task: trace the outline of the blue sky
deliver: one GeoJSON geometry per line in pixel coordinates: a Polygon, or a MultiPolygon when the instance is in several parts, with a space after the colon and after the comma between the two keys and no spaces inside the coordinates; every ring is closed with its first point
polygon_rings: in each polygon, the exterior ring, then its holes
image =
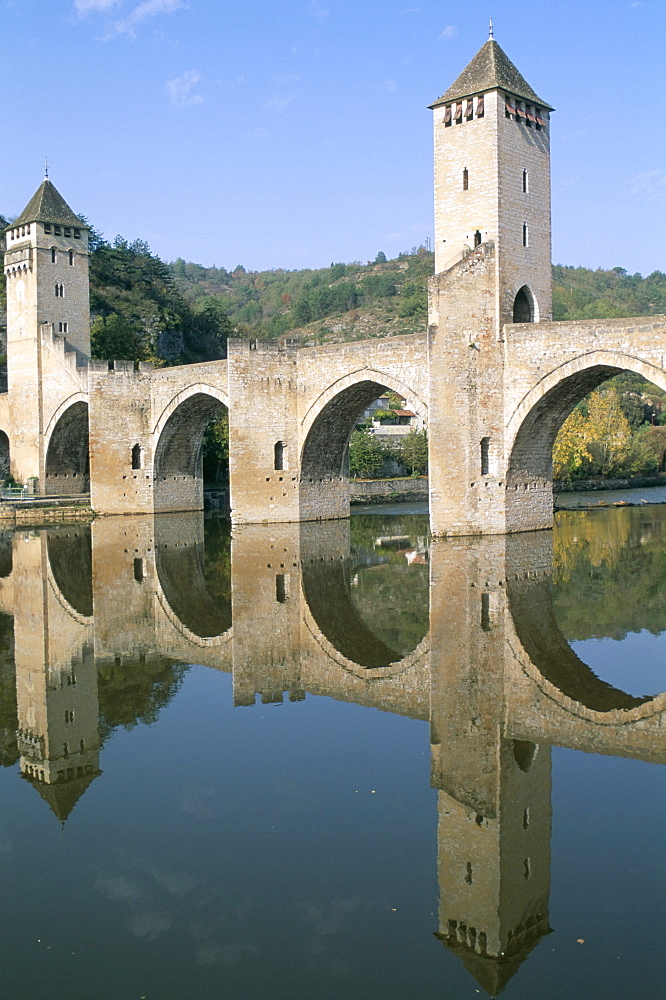
{"type": "Polygon", "coordinates": [[[647,274],[666,269],[666,129],[662,106],[666,12],[665,0],[534,0],[530,3],[448,0],[162,0],[0,0],[0,75],[4,97],[4,153],[0,167],[0,213],[18,214],[42,180],[44,156],[48,155],[51,178],[68,202],[108,236],[143,237],[161,257],[251,269],[304,267],[371,258],[382,248],[390,257],[432,236],[432,148],[430,103],[442,94],[487,38],[488,16],[493,13],[496,39],[539,95],[557,109],[552,121],[553,260],[561,264],[622,268],[647,274]]]}

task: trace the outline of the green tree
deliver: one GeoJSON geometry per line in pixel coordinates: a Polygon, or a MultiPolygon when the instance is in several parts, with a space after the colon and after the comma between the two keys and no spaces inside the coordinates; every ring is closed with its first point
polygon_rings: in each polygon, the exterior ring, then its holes
{"type": "Polygon", "coordinates": [[[627,471],[626,464],[631,451],[632,434],[630,425],[622,410],[619,394],[614,389],[593,392],[572,412],[562,426],[553,446],[553,473],[555,478],[567,480],[584,474],[606,476],[627,471]]]}
{"type": "Polygon", "coordinates": [[[94,358],[140,361],[149,359],[152,354],[151,346],[139,322],[112,312],[109,316],[96,316],[91,325],[91,353],[94,358]]]}
{"type": "Polygon", "coordinates": [[[383,448],[367,430],[357,430],[352,433],[349,445],[349,461],[350,473],[353,477],[370,478],[379,471],[385,460],[383,448]]]}
{"type": "Polygon", "coordinates": [[[220,417],[212,421],[207,427],[204,435],[203,450],[203,461],[204,481],[211,483],[221,483],[228,482],[229,475],[228,471],[229,453],[229,426],[228,411],[225,411],[220,417]]]}
{"type": "Polygon", "coordinates": [[[554,443],[552,455],[553,469],[553,477],[557,480],[570,482],[592,459],[592,455],[589,449],[586,434],[586,418],[581,409],[577,407],[567,418],[560,429],[554,443]]]}
{"type": "Polygon", "coordinates": [[[428,461],[428,446],[427,431],[412,429],[402,440],[398,453],[398,460],[405,466],[412,476],[418,476],[426,473],[428,461]]]}

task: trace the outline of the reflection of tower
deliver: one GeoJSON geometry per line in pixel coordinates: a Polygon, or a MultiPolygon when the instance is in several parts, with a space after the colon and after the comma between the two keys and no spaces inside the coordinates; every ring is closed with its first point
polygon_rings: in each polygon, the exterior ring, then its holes
{"type": "Polygon", "coordinates": [[[31,781],[61,821],[65,820],[80,797],[99,771],[99,744],[97,678],[91,640],[92,623],[69,604],[49,574],[46,532],[30,537],[15,535],[14,566],[15,642],[18,726],[17,738],[22,776],[31,781]]]}
{"type": "Polygon", "coordinates": [[[433,746],[432,777],[439,794],[438,861],[440,887],[439,937],[462,958],[467,968],[492,996],[501,990],[548,927],[550,815],[550,748],[507,738],[504,733],[506,717],[505,686],[506,538],[434,543],[431,549],[431,736],[433,746]]]}
{"type": "Polygon", "coordinates": [[[73,656],[69,665],[55,666],[46,665],[40,670],[34,667],[27,672],[24,666],[17,676],[22,692],[19,708],[18,742],[22,775],[30,781],[60,820],[66,820],[78,800],[99,773],[99,746],[97,678],[94,656],[90,647],[85,647],[81,657],[73,656]]]}
{"type": "Polygon", "coordinates": [[[438,862],[440,894],[439,938],[459,955],[466,967],[491,996],[499,993],[543,934],[549,931],[548,917],[551,815],[550,792],[550,747],[505,740],[501,740],[497,748],[498,778],[496,807],[492,816],[484,816],[445,792],[439,791],[438,862]]]}

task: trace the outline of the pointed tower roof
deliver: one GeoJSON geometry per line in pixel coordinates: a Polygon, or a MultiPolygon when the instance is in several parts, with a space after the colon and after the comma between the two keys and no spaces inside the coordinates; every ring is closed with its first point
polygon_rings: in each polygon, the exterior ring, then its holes
{"type": "Polygon", "coordinates": [[[531,102],[551,111],[555,110],[540,98],[529,85],[495,40],[491,37],[483,46],[443,96],[429,106],[432,108],[478,94],[497,89],[507,92],[515,97],[531,102]]]}
{"type": "Polygon", "coordinates": [[[70,208],[50,180],[46,177],[26,207],[16,220],[10,225],[14,227],[38,221],[76,227],[84,229],[88,228],[70,208]]]}
{"type": "Polygon", "coordinates": [[[76,804],[92,782],[102,772],[98,769],[93,772],[65,782],[58,782],[51,784],[37,780],[27,778],[50,807],[55,816],[62,822],[66,821],[76,804]]]}

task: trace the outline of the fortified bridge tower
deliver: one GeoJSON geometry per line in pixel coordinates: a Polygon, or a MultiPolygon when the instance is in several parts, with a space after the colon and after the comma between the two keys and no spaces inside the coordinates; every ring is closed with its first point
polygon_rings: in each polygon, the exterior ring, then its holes
{"type": "Polygon", "coordinates": [[[431,502],[435,534],[504,531],[507,506],[515,497],[506,497],[506,446],[503,423],[504,410],[505,324],[546,322],[552,318],[549,114],[553,109],[535,93],[492,36],[442,97],[433,104],[435,165],[435,278],[431,281],[429,309],[429,368],[430,380],[431,502]]]}

